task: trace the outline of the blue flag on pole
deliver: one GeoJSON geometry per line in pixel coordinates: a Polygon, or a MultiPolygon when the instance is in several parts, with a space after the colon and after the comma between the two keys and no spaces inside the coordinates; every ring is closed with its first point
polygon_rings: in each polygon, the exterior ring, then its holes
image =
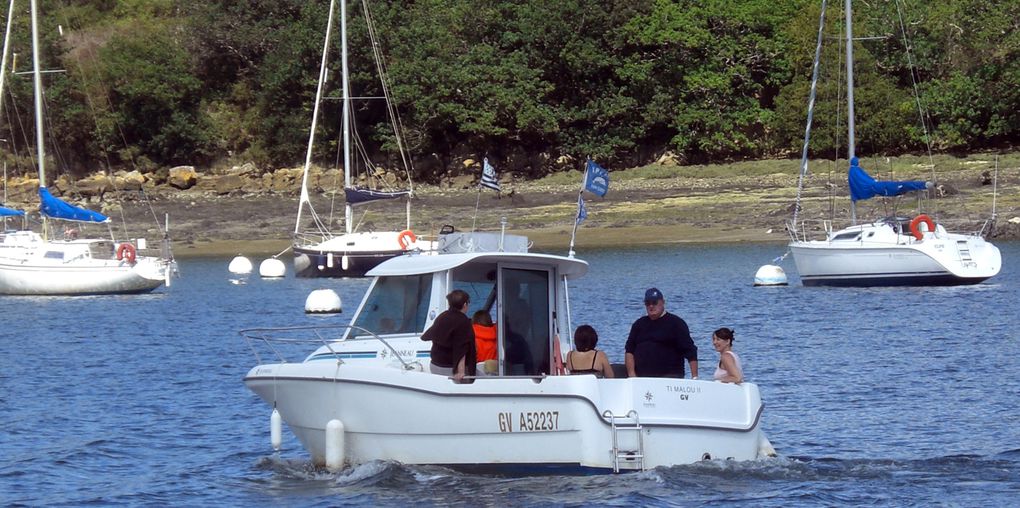
{"type": "Polygon", "coordinates": [[[579,196],[578,203],[578,210],[577,215],[575,221],[576,224],[579,224],[587,218],[587,212],[585,204],[583,198],[579,196]]]}
{"type": "Polygon", "coordinates": [[[501,190],[494,167],[490,165],[487,158],[483,158],[483,172],[479,184],[484,187],[489,188],[498,192],[501,190]]]}
{"type": "Polygon", "coordinates": [[[593,160],[589,159],[586,166],[584,189],[603,198],[608,191],[609,179],[609,175],[607,170],[596,163],[593,160]]]}

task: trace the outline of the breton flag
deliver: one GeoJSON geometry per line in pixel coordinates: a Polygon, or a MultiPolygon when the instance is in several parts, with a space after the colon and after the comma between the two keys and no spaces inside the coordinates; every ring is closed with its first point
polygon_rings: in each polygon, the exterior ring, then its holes
{"type": "Polygon", "coordinates": [[[603,198],[608,191],[609,179],[609,174],[607,170],[596,163],[592,160],[588,159],[586,167],[584,189],[603,198]]]}
{"type": "Polygon", "coordinates": [[[575,224],[579,224],[587,218],[587,212],[585,204],[583,198],[579,195],[578,204],[578,210],[577,215],[575,219],[575,224]]]}
{"type": "Polygon", "coordinates": [[[487,158],[483,158],[483,172],[479,183],[481,186],[489,188],[498,192],[501,190],[494,167],[490,165],[487,158]]]}

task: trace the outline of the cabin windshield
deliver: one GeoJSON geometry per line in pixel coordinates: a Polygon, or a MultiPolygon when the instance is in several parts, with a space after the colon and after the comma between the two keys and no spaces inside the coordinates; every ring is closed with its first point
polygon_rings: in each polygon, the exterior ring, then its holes
{"type": "MultiPolygon", "coordinates": [[[[355,326],[382,335],[413,333],[422,333],[427,315],[432,284],[432,274],[395,277],[380,277],[373,286],[353,324],[355,326]]],[[[356,328],[352,333],[353,338],[370,338],[372,336],[356,328]]]]}

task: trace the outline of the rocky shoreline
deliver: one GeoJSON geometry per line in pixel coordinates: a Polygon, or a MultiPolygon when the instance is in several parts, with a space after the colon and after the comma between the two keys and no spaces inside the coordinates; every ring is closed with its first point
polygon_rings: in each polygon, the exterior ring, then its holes
{"type": "MultiPolygon", "coordinates": [[[[295,223],[302,169],[292,168],[262,173],[249,164],[204,174],[184,165],[145,176],[137,172],[119,172],[112,177],[98,175],[74,181],[61,177],[49,187],[56,194],[113,217],[115,233],[156,238],[168,216],[176,255],[276,254],[288,248],[295,223]]],[[[605,199],[584,194],[589,217],[577,228],[577,249],[635,245],[710,242],[785,242],[796,195],[796,175],[782,173],[762,176],[628,178],[625,173],[616,176],[605,199]]],[[[461,230],[499,231],[505,216],[507,232],[528,235],[535,243],[535,249],[559,250],[568,247],[580,183],[551,183],[547,180],[525,181],[506,178],[502,194],[476,188],[475,175],[468,174],[433,185],[416,185],[412,202],[412,229],[420,235],[431,236],[447,223],[461,230]]],[[[955,171],[942,177],[936,210],[925,210],[948,224],[961,224],[957,231],[979,231],[991,213],[992,192],[979,171],[955,171]]],[[[1020,239],[1020,169],[1001,171],[997,183],[997,220],[989,238],[995,241],[1020,239]]],[[[846,213],[845,190],[826,184],[822,177],[811,177],[805,182],[800,219],[806,225],[846,213]]],[[[336,170],[315,170],[310,174],[312,205],[318,215],[328,222],[331,210],[334,224],[343,219],[343,195],[327,191],[343,178],[336,170]]],[[[405,205],[402,199],[357,208],[355,219],[363,231],[405,229],[405,205]]],[[[6,205],[34,211],[38,180],[23,178],[9,181],[6,205]]],[[[858,217],[915,215],[916,199],[899,200],[895,208],[880,200],[858,203],[858,217]]]]}

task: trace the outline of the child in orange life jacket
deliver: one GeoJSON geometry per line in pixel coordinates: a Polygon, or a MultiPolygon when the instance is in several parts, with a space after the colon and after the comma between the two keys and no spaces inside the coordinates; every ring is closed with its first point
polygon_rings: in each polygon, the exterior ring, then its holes
{"type": "Polygon", "coordinates": [[[488,312],[484,310],[478,310],[473,315],[472,320],[476,346],[476,359],[480,366],[479,371],[480,374],[482,369],[481,364],[491,360],[493,364],[497,359],[498,352],[497,345],[497,330],[488,312]]]}

